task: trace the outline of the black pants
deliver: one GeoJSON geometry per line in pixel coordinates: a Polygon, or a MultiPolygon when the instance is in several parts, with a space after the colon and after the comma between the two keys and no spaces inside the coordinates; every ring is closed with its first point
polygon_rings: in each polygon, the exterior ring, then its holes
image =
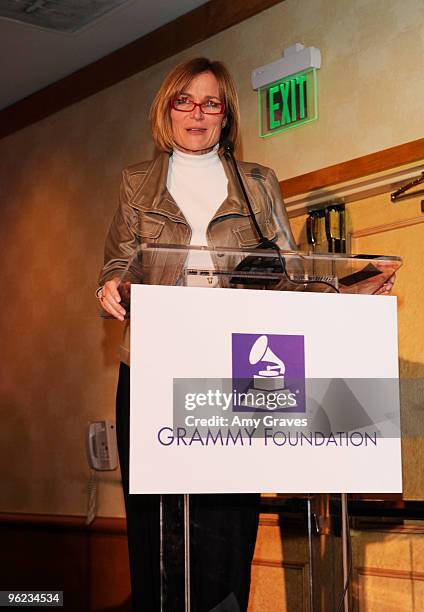
{"type": "MultiPolygon", "coordinates": [[[[220,602],[225,602],[221,608],[226,611],[235,610],[246,611],[250,585],[250,569],[257,534],[260,496],[256,494],[221,494],[217,495],[190,495],[191,545],[192,554],[191,565],[192,597],[191,602],[193,612],[208,612],[214,608],[218,611],[220,602]]],[[[116,417],[118,445],[125,499],[133,607],[133,612],[155,612],[160,610],[160,543],[159,520],[159,495],[129,495],[129,390],[130,368],[121,362],[117,392],[116,417]]]]}

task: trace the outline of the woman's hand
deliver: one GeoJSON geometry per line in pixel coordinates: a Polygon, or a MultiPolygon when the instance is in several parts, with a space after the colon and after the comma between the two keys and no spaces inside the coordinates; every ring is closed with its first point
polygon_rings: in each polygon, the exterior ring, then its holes
{"type": "Polygon", "coordinates": [[[123,322],[126,312],[126,310],[120,305],[121,297],[118,288],[121,280],[117,277],[116,277],[104,283],[102,289],[98,293],[98,298],[103,309],[114,317],[123,322]]]}
{"type": "Polygon", "coordinates": [[[395,282],[396,276],[394,272],[387,280],[374,294],[375,295],[388,295],[391,291],[395,282]]]}
{"type": "MultiPolygon", "coordinates": [[[[340,293],[347,294],[375,295],[389,295],[393,287],[396,278],[396,274],[392,273],[387,279],[385,283],[378,289],[374,292],[375,282],[374,276],[367,280],[365,280],[352,287],[340,286],[340,293]]],[[[381,273],[388,271],[381,268],[381,273]]]]}

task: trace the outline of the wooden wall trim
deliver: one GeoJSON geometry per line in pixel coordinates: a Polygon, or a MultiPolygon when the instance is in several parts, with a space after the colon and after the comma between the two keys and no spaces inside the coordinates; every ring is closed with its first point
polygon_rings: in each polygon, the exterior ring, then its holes
{"type": "Polygon", "coordinates": [[[397,579],[415,580],[424,581],[424,572],[403,570],[368,567],[357,567],[356,569],[357,573],[361,576],[368,576],[397,579]]]}
{"type": "MultiPolygon", "coordinates": [[[[97,517],[88,527],[85,523],[86,516],[21,513],[0,513],[0,526],[16,526],[51,529],[84,531],[101,533],[105,534],[126,535],[126,519],[119,517],[97,517]]],[[[392,521],[382,522],[369,517],[364,518],[360,512],[360,517],[356,517],[355,509],[351,508],[354,520],[353,527],[356,531],[378,531],[420,535],[424,534],[424,524],[399,523],[392,516],[392,521]]],[[[260,527],[267,527],[280,528],[281,524],[280,514],[276,513],[261,512],[259,523],[260,527]]],[[[421,519],[424,508],[420,502],[415,502],[413,507],[418,508],[411,515],[417,516],[421,519]]],[[[381,508],[379,514],[383,516],[388,515],[388,506],[381,508]]],[[[361,502],[362,512],[367,502],[361,502]]],[[[405,519],[406,515],[398,518],[405,519]]],[[[282,516],[284,517],[284,510],[282,516]]]]}
{"type": "Polygon", "coordinates": [[[281,181],[280,185],[285,198],[307,193],[351,180],[360,178],[420,160],[424,157],[424,138],[389,148],[354,159],[281,181]]]}
{"type": "Polygon", "coordinates": [[[66,530],[71,530],[97,532],[113,534],[126,535],[126,519],[118,517],[97,517],[88,527],[85,522],[86,516],[59,515],[22,513],[0,513],[0,525],[12,525],[26,527],[39,527],[66,530]]]}
{"type": "Polygon", "coordinates": [[[275,513],[262,513],[264,514],[260,514],[260,520],[259,522],[260,526],[280,527],[280,518],[279,514],[275,513]]]}
{"type": "Polygon", "coordinates": [[[288,570],[292,570],[304,572],[307,568],[307,563],[300,563],[286,562],[281,560],[260,558],[254,557],[252,561],[252,565],[259,566],[277,568],[288,570]]]}
{"type": "MultiPolygon", "coordinates": [[[[78,530],[126,535],[126,519],[118,517],[97,517],[88,527],[85,523],[86,517],[82,516],[43,514],[21,513],[0,513],[0,525],[10,525],[32,527],[38,527],[57,528],[65,530],[78,530]]],[[[279,527],[279,518],[278,514],[273,514],[261,513],[260,518],[260,525],[279,527]]]]}
{"type": "Polygon", "coordinates": [[[355,531],[392,534],[409,535],[413,535],[420,536],[424,535],[424,525],[404,523],[368,521],[367,520],[355,519],[353,524],[353,528],[355,531]]]}
{"type": "Polygon", "coordinates": [[[356,239],[399,229],[412,226],[419,224],[424,223],[424,216],[420,217],[416,217],[402,220],[377,226],[370,227],[355,231],[351,235],[351,239],[356,239]]]}
{"type": "Polygon", "coordinates": [[[4,137],[123,80],[145,69],[241,22],[285,0],[212,0],[199,7],[91,64],[14,104],[0,111],[0,138],[4,137]]]}

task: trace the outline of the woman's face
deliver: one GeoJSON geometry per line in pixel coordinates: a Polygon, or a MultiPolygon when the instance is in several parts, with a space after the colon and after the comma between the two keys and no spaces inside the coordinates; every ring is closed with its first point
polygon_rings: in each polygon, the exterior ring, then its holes
{"type": "MultiPolygon", "coordinates": [[[[173,139],[176,147],[194,154],[202,154],[211,149],[218,143],[225,115],[221,114],[214,115],[202,113],[198,105],[190,112],[180,112],[171,107],[171,120],[173,139]]],[[[220,97],[218,81],[211,72],[204,72],[194,77],[194,78],[180,95],[200,104],[209,101],[223,102],[220,97]]]]}

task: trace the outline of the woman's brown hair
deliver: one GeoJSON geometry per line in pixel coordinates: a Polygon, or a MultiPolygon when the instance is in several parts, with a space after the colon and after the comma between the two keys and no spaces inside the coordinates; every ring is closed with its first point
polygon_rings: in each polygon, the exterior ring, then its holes
{"type": "Polygon", "coordinates": [[[240,126],[239,103],[234,81],[225,65],[219,61],[211,61],[207,58],[199,57],[180,63],[167,75],[155,97],[150,110],[150,119],[153,138],[158,149],[165,151],[171,151],[174,146],[170,113],[172,101],[183,91],[196,76],[204,72],[210,72],[214,75],[218,82],[221,101],[225,104],[225,124],[221,132],[220,143],[227,139],[232,141],[236,147],[239,137],[240,126]]]}

